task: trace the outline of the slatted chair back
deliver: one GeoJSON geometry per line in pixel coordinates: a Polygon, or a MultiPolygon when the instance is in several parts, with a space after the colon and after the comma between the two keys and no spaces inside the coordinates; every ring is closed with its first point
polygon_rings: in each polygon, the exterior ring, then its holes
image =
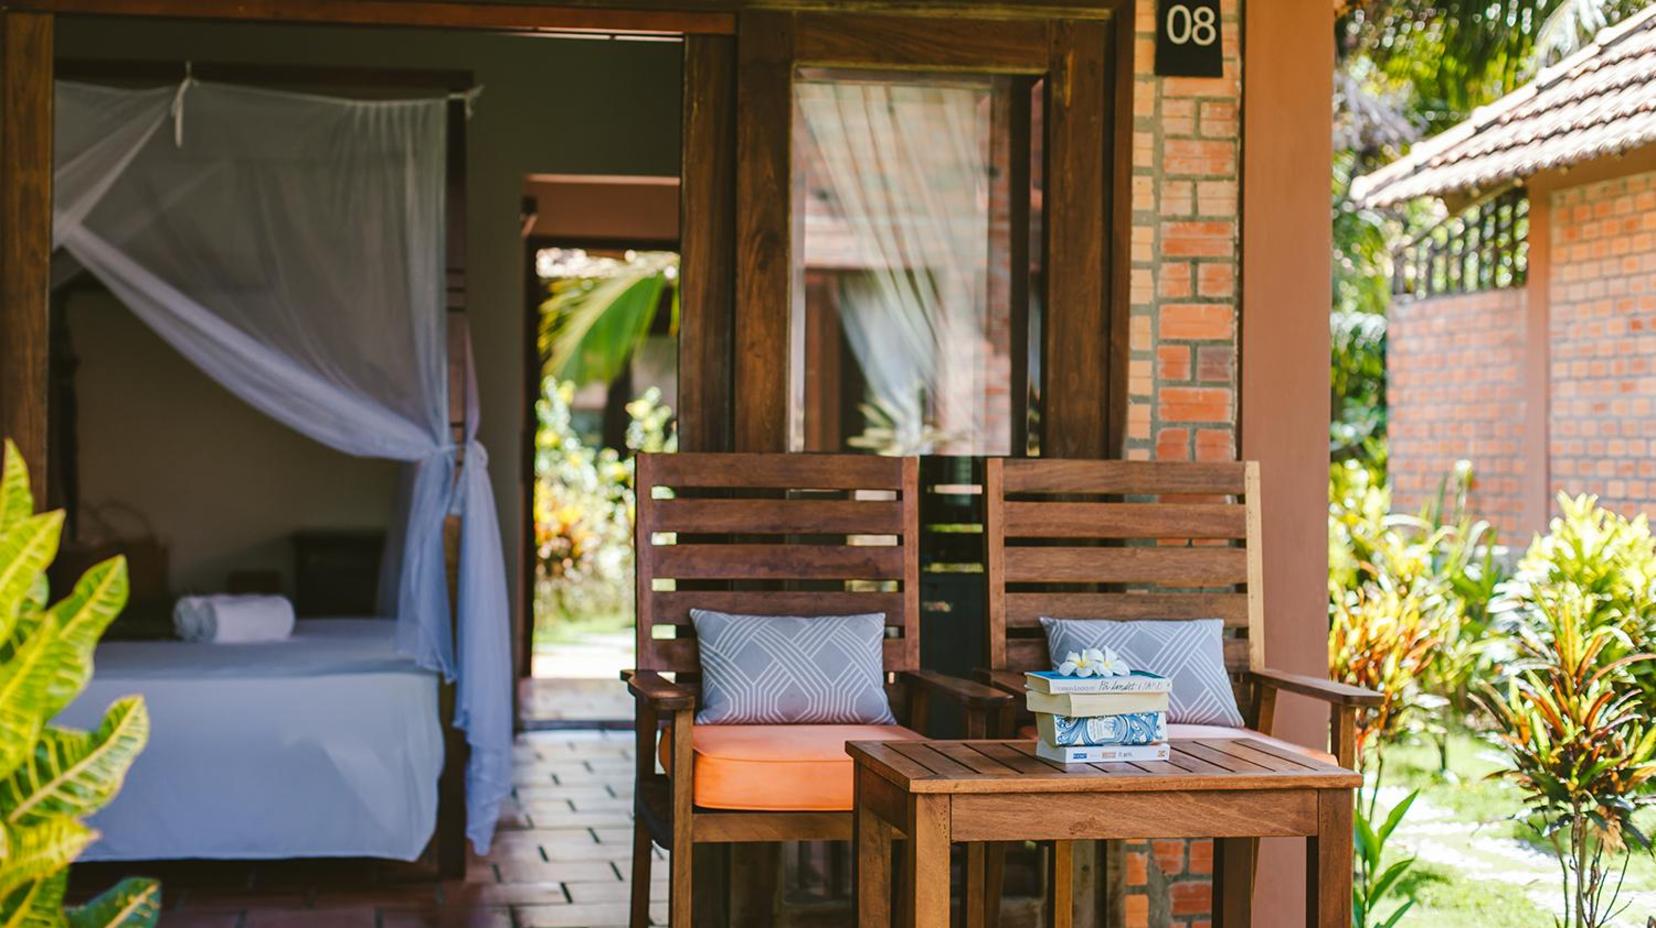
{"type": "Polygon", "coordinates": [[[1051,668],[1040,617],[1133,620],[1223,618],[1226,662],[1234,678],[1264,664],[1258,469],[1255,462],[1201,463],[1031,459],[990,459],[985,476],[988,594],[988,657],[991,669],[1022,671],[1051,668]]]}
{"type": "Polygon", "coordinates": [[[887,625],[883,668],[890,674],[919,668],[919,512],[918,467],[916,459],[840,454],[679,453],[638,455],[636,466],[636,566],[637,666],[644,670],[696,673],[700,664],[689,610],[700,608],[740,614],[809,616],[884,613],[887,625]]]}

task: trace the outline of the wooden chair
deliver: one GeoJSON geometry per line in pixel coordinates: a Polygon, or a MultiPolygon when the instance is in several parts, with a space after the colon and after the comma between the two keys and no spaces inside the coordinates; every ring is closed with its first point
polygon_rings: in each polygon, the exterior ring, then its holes
{"type": "MultiPolygon", "coordinates": [[[[1250,731],[1270,736],[1278,693],[1288,692],[1324,701],[1330,709],[1330,749],[1343,767],[1354,768],[1356,711],[1379,703],[1378,693],[1321,678],[1269,669],[1265,659],[1259,476],[1257,462],[1197,463],[1035,459],[988,460],[984,480],[988,597],[986,681],[1010,693],[1022,694],[1024,671],[1052,667],[1040,617],[1132,620],[1222,618],[1226,629],[1225,657],[1243,718],[1250,731]]],[[[988,885],[991,923],[998,905],[1000,849],[990,851],[988,885]]],[[[1001,719],[1000,731],[1017,731],[1012,716],[1021,704],[1001,719]]],[[[1252,871],[1251,860],[1224,863],[1252,871]]],[[[1169,737],[1181,737],[1180,726],[1170,726],[1169,737]]]]}
{"type": "MultiPolygon", "coordinates": [[[[713,809],[698,803],[696,733],[699,663],[689,611],[694,608],[763,615],[827,615],[883,612],[887,618],[884,663],[894,713],[912,729],[924,730],[928,695],[942,695],[965,707],[969,733],[979,736],[1012,699],[993,687],[919,670],[919,489],[917,460],[854,455],[688,454],[639,455],[636,474],[637,669],[623,674],[637,704],[637,760],[631,925],[647,926],[652,841],[671,851],[670,925],[685,928],[691,924],[693,844],[850,839],[849,800],[843,809],[713,809]],[[656,772],[656,736],[664,724],[671,748],[664,775],[656,772]]],[[[844,762],[848,798],[851,764],[840,740],[835,751],[844,762]]],[[[729,729],[743,726],[700,726],[704,739],[712,728],[729,729]]],[[[972,890],[982,890],[974,871],[972,890]]],[[[775,777],[789,777],[784,764],[775,777]]]]}

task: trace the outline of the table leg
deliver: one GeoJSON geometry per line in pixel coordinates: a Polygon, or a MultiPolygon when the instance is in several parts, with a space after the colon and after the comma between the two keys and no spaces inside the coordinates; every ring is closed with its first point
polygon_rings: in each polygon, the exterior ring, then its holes
{"type": "MultiPolygon", "coordinates": [[[[891,924],[891,885],[892,835],[890,827],[864,803],[858,795],[852,818],[854,858],[853,883],[855,888],[858,925],[885,928],[891,924]]],[[[860,776],[853,789],[861,794],[860,776]]]]}
{"type": "Polygon", "coordinates": [[[1258,842],[1257,838],[1214,838],[1214,925],[1218,928],[1248,928],[1251,924],[1251,904],[1258,842]]]}
{"type": "Polygon", "coordinates": [[[1050,897],[1046,923],[1049,928],[1072,928],[1074,916],[1074,842],[1066,840],[1055,840],[1052,844],[1048,857],[1050,897]]]}
{"type": "Polygon", "coordinates": [[[1353,799],[1351,790],[1319,790],[1318,835],[1307,839],[1307,897],[1306,914],[1308,928],[1350,928],[1352,912],[1353,850],[1353,799]]]}
{"type": "Polygon", "coordinates": [[[908,858],[907,889],[912,900],[914,928],[948,928],[950,921],[950,846],[949,801],[948,796],[917,794],[911,796],[909,807],[910,854],[908,858]]]}

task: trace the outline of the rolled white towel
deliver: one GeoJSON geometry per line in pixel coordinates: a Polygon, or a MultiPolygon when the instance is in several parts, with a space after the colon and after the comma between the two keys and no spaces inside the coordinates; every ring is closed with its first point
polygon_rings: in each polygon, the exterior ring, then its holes
{"type": "Polygon", "coordinates": [[[183,597],[176,602],[174,613],[175,631],[185,641],[216,643],[247,643],[285,640],[291,636],[295,625],[295,614],[292,604],[285,597],[265,595],[218,595],[183,597]]]}

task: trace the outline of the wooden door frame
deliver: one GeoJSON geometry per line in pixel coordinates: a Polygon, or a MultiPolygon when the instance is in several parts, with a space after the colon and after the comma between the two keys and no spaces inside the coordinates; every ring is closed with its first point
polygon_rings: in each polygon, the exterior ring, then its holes
{"type": "Polygon", "coordinates": [[[519,586],[524,605],[514,627],[515,678],[520,679],[532,678],[535,581],[534,561],[535,515],[533,502],[537,428],[536,405],[544,388],[543,364],[538,343],[540,314],[541,280],[535,265],[535,254],[543,248],[566,248],[679,251],[681,246],[678,239],[644,238],[608,238],[600,236],[540,235],[531,234],[524,237],[525,261],[524,288],[524,403],[519,474],[520,518],[518,541],[523,553],[519,586]]]}
{"type": "MultiPolygon", "coordinates": [[[[1098,131],[1111,130],[1106,186],[1117,193],[1106,221],[1109,260],[1101,266],[1098,281],[1110,295],[1109,339],[1096,369],[1062,381],[1079,397],[1108,396],[1106,417],[1077,414],[1075,427],[1058,427],[1047,410],[1048,454],[1082,456],[1120,453],[1126,394],[1127,264],[1131,127],[1132,0],[859,0],[853,5],[835,0],[564,0],[556,5],[465,0],[36,0],[0,0],[0,353],[0,431],[17,439],[41,494],[46,491],[47,313],[51,220],[53,35],[55,14],[225,21],[551,32],[674,34],[685,36],[685,92],[683,190],[684,320],[710,337],[685,349],[680,368],[697,386],[680,403],[686,450],[771,446],[787,430],[763,423],[787,411],[785,393],[736,430],[733,422],[735,389],[746,375],[734,372],[745,350],[777,335],[765,327],[736,343],[737,308],[762,291],[749,280],[760,267],[737,267],[738,236],[765,238],[756,216],[770,213],[736,207],[787,176],[762,177],[736,169],[735,151],[747,148],[750,169],[759,162],[756,137],[741,139],[735,117],[738,19],[753,18],[753,26],[800,14],[809,22],[840,23],[839,38],[868,40],[868,23],[892,27],[910,40],[874,57],[895,66],[902,55],[929,54],[956,65],[994,68],[1001,53],[982,40],[955,50],[928,39],[940,28],[951,32],[963,11],[1016,32],[1020,24],[1068,22],[1087,30],[1101,23],[1114,34],[1113,94],[1098,102],[1098,131]]],[[[745,42],[740,52],[749,70],[788,47],[745,42]]],[[[755,259],[743,249],[744,266],[755,259]]],[[[1105,320],[1092,319],[1095,334],[1105,320]]]]}
{"type": "Polygon", "coordinates": [[[882,13],[840,14],[806,10],[750,10],[738,15],[738,124],[736,128],[735,343],[732,349],[733,447],[751,451],[786,451],[792,446],[790,408],[798,362],[792,310],[803,289],[793,255],[800,236],[793,167],[793,83],[798,67],[815,66],[1041,75],[1047,78],[1045,203],[1046,275],[1041,447],[1044,456],[1079,458],[1121,456],[1125,428],[1131,200],[1132,1],[1113,4],[1110,18],[998,20],[955,17],[943,22],[882,13]]]}

